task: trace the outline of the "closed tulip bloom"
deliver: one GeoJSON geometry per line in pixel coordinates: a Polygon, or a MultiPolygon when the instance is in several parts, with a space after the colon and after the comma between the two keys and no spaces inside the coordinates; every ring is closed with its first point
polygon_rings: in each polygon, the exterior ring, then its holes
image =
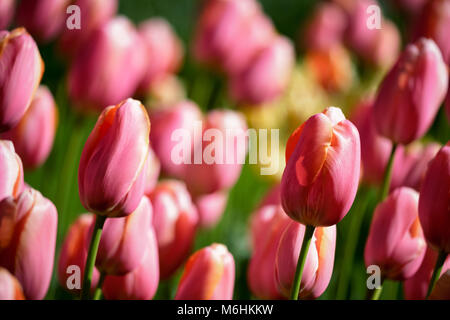
{"type": "Polygon", "coordinates": [[[161,18],[153,18],[143,22],[139,27],[139,33],[145,46],[146,52],[146,57],[147,65],[145,69],[145,73],[140,85],[140,90],[146,92],[152,85],[166,76],[177,71],[177,70],[181,64],[183,56],[183,49],[181,41],[177,37],[169,23],[165,20],[161,18]]]}
{"type": "MultiPolygon", "coordinates": [[[[427,290],[432,276],[433,270],[437,260],[438,255],[436,251],[435,251],[428,246],[422,263],[420,267],[416,273],[410,278],[403,283],[405,299],[412,300],[421,300],[426,299],[427,290]]],[[[450,256],[446,260],[442,269],[441,275],[448,269],[450,268],[450,256]]]]}
{"type": "Polygon", "coordinates": [[[21,0],[17,9],[17,24],[23,26],[36,38],[41,42],[48,42],[61,33],[65,26],[67,15],[66,11],[67,7],[71,4],[71,0],[21,0]]]}
{"type": "Polygon", "coordinates": [[[44,66],[37,46],[32,37],[28,34],[24,28],[18,28],[10,32],[6,31],[0,31],[0,131],[6,131],[14,127],[20,120],[25,113],[29,105],[42,77],[44,66]]]}
{"type": "Polygon", "coordinates": [[[198,214],[184,183],[174,180],[167,180],[159,183],[150,195],[153,206],[154,214],[153,225],[155,230],[158,243],[161,278],[166,279],[170,277],[186,259],[192,246],[198,222],[198,214]]]}
{"type": "Polygon", "coordinates": [[[128,99],[115,106],[111,106],[105,109],[100,116],[85,145],[81,157],[78,175],[79,191],[81,203],[90,212],[109,217],[121,217],[132,213],[140,203],[144,191],[146,171],[145,166],[149,150],[149,143],[150,123],[145,109],[138,100],[128,99]]]}
{"type": "Polygon", "coordinates": [[[450,300],[450,269],[447,269],[441,276],[437,282],[433,290],[430,295],[429,299],[432,300],[450,300]]]}
{"type": "Polygon", "coordinates": [[[0,30],[8,29],[7,28],[10,23],[14,13],[15,0],[2,0],[0,4],[0,30]]]}
{"type": "Polygon", "coordinates": [[[227,204],[228,196],[228,190],[223,191],[221,190],[212,193],[198,196],[195,200],[195,204],[198,210],[199,222],[200,227],[206,228],[210,228],[214,227],[218,223],[224,212],[227,204]]]}
{"type": "Polygon", "coordinates": [[[144,194],[149,195],[156,185],[158,181],[161,166],[160,162],[152,148],[150,146],[149,151],[149,153],[147,159],[146,169],[145,184],[144,194]]]}
{"type": "Polygon", "coordinates": [[[215,192],[221,190],[225,190],[231,188],[236,182],[240,175],[247,151],[247,127],[246,122],[242,114],[231,110],[221,110],[217,109],[208,114],[203,124],[203,139],[195,142],[191,164],[187,166],[184,176],[184,179],[189,190],[194,197],[215,192]],[[201,163],[196,163],[195,154],[202,154],[201,163]]]}
{"type": "Polygon", "coordinates": [[[22,191],[24,186],[23,176],[23,172],[22,163],[20,158],[15,152],[14,147],[11,141],[0,140],[0,201],[6,197],[10,196],[15,197],[19,195],[22,191]]]}
{"type": "Polygon", "coordinates": [[[278,36],[272,42],[262,49],[250,63],[239,73],[231,77],[230,88],[230,94],[237,102],[248,104],[259,104],[271,101],[280,95],[286,87],[289,81],[294,66],[295,58],[294,49],[292,43],[286,38],[278,36]]]}
{"type": "Polygon", "coordinates": [[[235,279],[235,267],[234,258],[224,245],[215,243],[200,250],[199,250],[192,255],[187,262],[183,273],[180,280],[175,298],[177,300],[231,300],[233,296],[233,292],[235,279]]]}
{"type": "Polygon", "coordinates": [[[269,19],[264,16],[259,4],[253,0],[214,0],[207,1],[202,9],[196,28],[194,40],[194,55],[201,62],[215,66],[229,74],[234,74],[241,71],[253,58],[253,56],[273,38],[275,34],[275,30],[269,19]]]}
{"type": "MultiPolygon", "coordinates": [[[[314,299],[319,297],[326,289],[331,278],[334,262],[336,238],[336,226],[316,228],[307,255],[300,286],[299,298],[314,299]]],[[[288,297],[292,287],[296,268],[305,231],[305,226],[294,221],[290,221],[280,239],[276,257],[276,277],[280,289],[284,296],[288,297]]]]}
{"type": "Polygon", "coordinates": [[[182,163],[177,163],[172,156],[175,146],[180,143],[177,139],[177,131],[180,131],[182,136],[188,136],[185,146],[186,150],[192,150],[194,143],[194,135],[196,123],[201,123],[202,119],[202,114],[198,106],[194,103],[190,101],[183,101],[160,109],[150,110],[150,117],[152,120],[152,128],[150,138],[152,147],[161,163],[161,168],[164,173],[179,178],[183,177],[186,166],[182,163]]]}
{"type": "Polygon", "coordinates": [[[450,253],[450,198],[449,194],[450,190],[450,142],[437,153],[434,159],[429,162],[428,168],[421,186],[419,205],[419,212],[420,220],[424,233],[425,237],[430,245],[436,250],[440,250],[446,253],[450,253]]]}
{"type": "Polygon", "coordinates": [[[109,275],[123,275],[136,269],[141,263],[146,252],[147,234],[151,224],[152,207],[148,198],[144,196],[139,205],[133,213],[125,217],[113,219],[107,219],[104,226],[98,250],[96,261],[96,266],[99,271],[109,275]]]}
{"type": "Polygon", "coordinates": [[[81,29],[75,29],[64,28],[59,41],[59,47],[66,57],[67,56],[73,58],[79,50],[86,42],[89,37],[96,29],[100,27],[113,17],[117,10],[118,4],[118,0],[76,0],[71,3],[80,7],[80,13],[81,29]]]}
{"type": "Polygon", "coordinates": [[[1,267],[0,268],[0,300],[24,300],[24,296],[23,293],[22,288],[18,280],[7,270],[1,267]]]}
{"type": "Polygon", "coordinates": [[[420,138],[427,132],[435,117],[440,105],[444,100],[448,82],[448,71],[441,54],[435,43],[431,40],[425,39],[420,39],[416,43],[408,45],[396,63],[386,76],[380,85],[374,105],[374,116],[376,128],[380,134],[390,139],[395,143],[406,144],[420,138]]]}
{"type": "Polygon", "coordinates": [[[9,197],[3,199],[0,203],[0,265],[7,269],[19,280],[22,285],[26,299],[43,299],[50,283],[53,266],[54,253],[55,249],[57,225],[57,212],[55,206],[47,199],[42,196],[38,191],[28,188],[17,198],[9,197]]]}
{"type": "Polygon", "coordinates": [[[14,143],[15,149],[21,158],[25,168],[34,168],[40,166],[47,158],[52,148],[57,124],[57,119],[58,115],[56,106],[52,95],[46,86],[40,86],[37,90],[29,107],[19,123],[11,130],[2,134],[1,137],[6,140],[10,140],[14,143]]]}
{"type": "Polygon", "coordinates": [[[281,200],[284,211],[295,221],[312,226],[329,226],[337,223],[346,215],[352,204],[355,197],[360,176],[360,141],[359,134],[355,126],[347,120],[339,108],[329,107],[324,112],[312,116],[302,125],[296,129],[287,142],[286,151],[286,165],[281,182],[281,200]]]}
{"type": "Polygon", "coordinates": [[[282,209],[280,205],[269,205],[261,207],[252,217],[251,222],[251,231],[253,252],[249,264],[247,272],[247,279],[251,291],[256,297],[264,299],[280,299],[284,298],[278,287],[278,284],[275,277],[275,268],[276,256],[279,242],[284,231],[291,220],[287,216],[282,209]]]}
{"type": "Polygon", "coordinates": [[[147,237],[143,244],[146,248],[144,256],[139,266],[131,272],[121,276],[106,276],[102,289],[104,295],[106,299],[115,300],[147,300],[152,299],[155,294],[158,287],[159,279],[159,273],[158,254],[157,243],[154,231],[151,226],[144,235],[147,237]]]}
{"type": "Polygon", "coordinates": [[[370,228],[368,238],[366,243],[364,255],[366,266],[375,265],[380,266],[382,277],[394,280],[404,280],[409,278],[414,275],[419,268],[423,260],[426,249],[426,244],[420,224],[418,216],[418,194],[414,189],[403,187],[395,190],[382,202],[376,207],[370,228]]]}
{"type": "MultiPolygon", "coordinates": [[[[79,216],[71,225],[67,233],[61,248],[58,263],[58,280],[61,287],[75,295],[79,295],[81,286],[82,286],[81,279],[83,279],[88,250],[92,234],[95,218],[94,214],[87,213],[79,216]],[[79,278],[74,278],[75,271],[70,268],[70,266],[77,266],[80,271],[79,278]]],[[[100,275],[97,269],[94,267],[91,285],[91,292],[95,289],[99,280],[100,275]]]]}
{"type": "Polygon", "coordinates": [[[133,95],[142,77],[145,62],[143,45],[136,29],[126,17],[117,17],[104,24],[93,33],[77,54],[70,68],[68,78],[68,89],[69,95],[76,103],[79,108],[90,110],[103,110],[106,106],[116,104],[133,95]]]}

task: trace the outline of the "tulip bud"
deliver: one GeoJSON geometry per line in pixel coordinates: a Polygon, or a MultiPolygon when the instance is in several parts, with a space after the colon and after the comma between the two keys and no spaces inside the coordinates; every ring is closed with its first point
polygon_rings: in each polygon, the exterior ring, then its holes
{"type": "Polygon", "coordinates": [[[429,244],[436,250],[441,250],[450,254],[450,199],[449,195],[450,185],[450,143],[447,143],[428,164],[428,168],[421,186],[419,204],[419,212],[420,222],[422,226],[425,237],[429,244]]]}
{"type": "MultiPolygon", "coordinates": [[[[84,276],[84,270],[86,262],[88,250],[92,234],[95,218],[95,214],[81,214],[70,227],[65,238],[61,248],[58,264],[58,279],[61,286],[62,287],[75,295],[79,295],[82,284],[81,282],[84,276]],[[79,268],[80,273],[76,274],[76,270],[71,268],[71,266],[79,268]]],[[[100,276],[98,270],[94,267],[91,285],[91,291],[95,290],[100,276]]]]}
{"type": "Polygon", "coordinates": [[[0,31],[0,64],[2,68],[0,76],[0,131],[6,131],[14,127],[20,120],[26,111],[38,86],[43,74],[44,66],[37,45],[24,28],[18,28],[10,32],[4,31],[0,31]]]}
{"type": "Polygon", "coordinates": [[[182,163],[176,163],[171,156],[175,146],[181,142],[176,140],[174,131],[178,129],[185,130],[189,137],[185,150],[192,150],[194,143],[195,124],[202,120],[202,115],[200,109],[195,103],[188,101],[183,101],[160,109],[150,110],[150,117],[152,120],[152,128],[150,138],[152,147],[160,161],[162,171],[169,175],[180,178],[184,176],[185,165],[182,163]]]}
{"type": "Polygon", "coordinates": [[[307,26],[304,36],[301,40],[308,49],[325,51],[333,47],[341,42],[347,23],[346,17],[344,12],[340,6],[331,2],[325,2],[319,4],[307,26]]]}
{"type": "MultiPolygon", "coordinates": [[[[322,227],[316,228],[308,252],[301,280],[299,298],[317,298],[326,290],[332,275],[335,254],[336,232],[336,225],[328,227],[322,227]]],[[[295,272],[305,231],[305,226],[294,221],[290,221],[289,225],[285,229],[279,242],[276,258],[276,277],[280,289],[283,294],[288,297],[294,281],[295,272]]]]}
{"type": "MultiPolygon", "coordinates": [[[[404,287],[404,291],[405,299],[412,300],[422,300],[426,299],[427,291],[438,256],[437,252],[433,250],[428,246],[425,255],[421,265],[416,273],[410,278],[405,281],[403,285],[404,287]]],[[[445,262],[442,271],[441,275],[448,269],[450,268],[450,257],[448,257],[445,262]]]]}
{"type": "Polygon", "coordinates": [[[394,66],[385,77],[379,88],[374,105],[374,117],[376,127],[379,133],[396,143],[407,144],[421,137],[427,132],[433,121],[441,103],[445,97],[448,81],[448,72],[438,48],[432,40],[421,39],[415,43],[408,45],[394,66]]]}
{"type": "Polygon", "coordinates": [[[161,165],[159,160],[151,147],[149,149],[149,153],[147,159],[146,169],[145,180],[145,185],[144,194],[149,195],[157,184],[160,172],[161,165]]]}
{"type": "Polygon", "coordinates": [[[118,299],[123,300],[148,300],[152,299],[156,292],[159,281],[159,273],[158,254],[157,241],[153,227],[147,225],[147,231],[142,235],[147,237],[145,238],[141,246],[146,248],[143,258],[138,267],[131,272],[121,276],[106,276],[102,289],[105,298],[114,300],[118,299]]]}
{"type": "Polygon", "coordinates": [[[286,164],[281,183],[281,200],[284,211],[294,220],[306,225],[319,226],[329,226],[337,223],[346,215],[352,204],[357,191],[360,174],[360,141],[359,134],[356,128],[350,121],[346,120],[340,108],[330,107],[323,112],[312,116],[292,134],[287,143],[286,150],[286,164]]]}
{"type": "Polygon", "coordinates": [[[446,63],[450,66],[450,40],[448,36],[448,31],[450,28],[450,3],[446,0],[430,0],[432,1],[427,1],[420,15],[417,20],[417,25],[416,36],[420,36],[430,38],[434,40],[439,48],[446,63]]]}
{"type": "Polygon", "coordinates": [[[269,19],[264,16],[259,4],[254,0],[232,0],[228,1],[216,0],[205,2],[196,29],[194,40],[194,54],[199,61],[218,67],[222,70],[229,74],[234,74],[241,71],[247,64],[251,62],[255,54],[269,42],[275,35],[275,30],[269,19]]]}
{"type": "Polygon", "coordinates": [[[18,280],[10,273],[4,268],[0,267],[0,300],[24,300],[24,296],[23,293],[22,288],[18,280]]]}
{"type": "Polygon", "coordinates": [[[426,249],[426,244],[420,224],[418,216],[418,193],[414,190],[406,187],[402,187],[395,190],[382,202],[376,207],[370,228],[369,235],[366,243],[364,255],[366,266],[377,265],[381,269],[382,277],[394,280],[404,280],[409,278],[414,275],[419,268],[423,260],[426,249]]]}
{"type": "Polygon", "coordinates": [[[127,99],[115,106],[111,106],[105,109],[100,116],[85,145],[81,157],[78,176],[80,200],[84,207],[90,212],[109,217],[119,217],[128,215],[136,209],[140,202],[144,191],[146,171],[145,165],[149,150],[149,143],[150,123],[145,109],[139,101],[131,99],[127,99]]]}
{"type": "Polygon", "coordinates": [[[22,192],[24,185],[23,176],[23,172],[22,163],[20,158],[15,152],[12,142],[3,140],[0,140],[0,200],[1,200],[9,196],[16,197],[22,192]]]}
{"type": "Polygon", "coordinates": [[[17,126],[1,135],[2,139],[10,140],[14,143],[15,149],[21,158],[25,168],[34,168],[40,166],[47,158],[51,150],[53,144],[57,123],[57,109],[52,95],[46,86],[40,86],[37,90],[29,107],[20,121],[17,126]]]}
{"type": "Polygon", "coordinates": [[[251,291],[256,297],[264,299],[280,299],[284,298],[278,287],[275,275],[275,266],[277,250],[282,234],[291,220],[287,216],[282,209],[280,205],[269,205],[261,207],[251,218],[251,229],[253,253],[248,266],[247,275],[248,283],[251,291]]]}
{"type": "Polygon", "coordinates": [[[229,110],[214,110],[209,113],[206,118],[203,125],[202,141],[195,141],[196,145],[194,147],[192,160],[185,170],[184,179],[189,190],[194,197],[230,188],[234,185],[239,177],[245,159],[247,148],[247,126],[244,118],[240,113],[229,110]],[[201,163],[196,163],[195,154],[202,154],[202,159],[201,163]]]}
{"type": "Polygon", "coordinates": [[[10,23],[14,13],[15,0],[4,0],[0,2],[0,30],[8,29],[7,28],[10,23]]]}
{"type": "Polygon", "coordinates": [[[294,66],[295,58],[294,49],[292,43],[285,37],[278,36],[258,53],[254,59],[239,73],[232,76],[230,86],[230,93],[233,98],[240,103],[255,104],[260,104],[266,102],[271,101],[280,95],[287,86],[294,66]]]}
{"type": "Polygon", "coordinates": [[[109,275],[124,275],[136,269],[142,262],[146,249],[148,228],[151,224],[152,207],[148,198],[144,196],[141,200],[139,205],[132,214],[125,217],[113,219],[107,219],[104,226],[98,250],[96,261],[96,266],[99,271],[109,275]]]}
{"type": "Polygon", "coordinates": [[[118,0],[74,0],[72,3],[80,8],[80,17],[81,29],[73,28],[74,29],[64,28],[59,43],[59,49],[67,56],[73,58],[78,52],[80,48],[84,45],[91,34],[98,28],[109,21],[115,14],[118,6],[118,0]]]}
{"type": "Polygon", "coordinates": [[[180,280],[175,298],[177,300],[232,300],[235,277],[235,263],[232,255],[224,245],[215,243],[211,245],[195,252],[188,260],[180,280]]]}
{"type": "Polygon", "coordinates": [[[17,24],[25,27],[32,35],[40,41],[47,42],[51,40],[61,32],[65,26],[67,16],[66,11],[67,7],[71,4],[71,0],[20,0],[17,10],[17,24]]]}
{"type": "Polygon", "coordinates": [[[0,265],[8,269],[21,282],[26,299],[43,299],[47,291],[51,278],[56,240],[57,222],[57,212],[55,206],[47,199],[42,196],[38,191],[28,188],[17,198],[7,197],[0,202],[0,265]]]}
{"type": "Polygon", "coordinates": [[[122,100],[132,96],[137,87],[142,76],[144,63],[144,49],[137,31],[130,21],[124,17],[116,17],[103,25],[92,34],[77,54],[70,68],[68,78],[68,86],[69,96],[83,109],[103,110],[106,106],[116,104],[122,100]]]}
{"type": "Polygon", "coordinates": [[[145,92],[156,82],[162,78],[177,71],[182,62],[183,54],[183,49],[181,41],[177,37],[170,25],[167,21],[161,18],[153,18],[143,22],[139,27],[139,33],[145,46],[146,52],[146,57],[147,65],[145,69],[145,74],[140,85],[140,90],[145,92]]]}
{"type": "Polygon", "coordinates": [[[434,300],[450,300],[450,269],[447,269],[447,271],[441,275],[429,297],[429,299],[434,300]]]}
{"type": "Polygon", "coordinates": [[[158,242],[160,272],[161,278],[166,279],[173,275],[173,274],[187,257],[192,246],[198,222],[198,215],[196,209],[184,184],[175,180],[166,180],[158,184],[150,195],[154,211],[154,215],[153,224],[158,242]]]}
{"type": "Polygon", "coordinates": [[[200,227],[205,228],[212,228],[218,223],[224,212],[227,204],[228,196],[228,191],[219,191],[212,193],[198,196],[195,200],[195,204],[198,210],[199,222],[200,227]]]}

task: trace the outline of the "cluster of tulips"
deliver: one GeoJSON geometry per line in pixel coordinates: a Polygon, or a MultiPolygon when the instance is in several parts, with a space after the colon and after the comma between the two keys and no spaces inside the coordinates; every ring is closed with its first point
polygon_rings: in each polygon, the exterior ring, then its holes
{"type": "MultiPolygon", "coordinates": [[[[230,109],[213,109],[204,114],[196,103],[184,98],[175,75],[182,63],[184,48],[169,24],[159,17],[146,20],[137,27],[126,17],[116,16],[117,0],[21,0],[17,7],[14,0],[0,2],[0,29],[7,29],[16,8],[17,29],[0,33],[0,299],[43,299],[47,294],[55,263],[60,286],[80,299],[153,299],[161,283],[181,273],[174,299],[233,299],[235,286],[235,259],[226,246],[217,242],[191,253],[198,231],[215,227],[224,213],[229,193],[239,178],[247,152],[237,142],[247,142],[245,115],[230,109]],[[86,142],[78,166],[78,197],[86,212],[72,222],[56,257],[58,217],[63,213],[52,202],[24,181],[24,169],[35,169],[45,162],[51,151],[57,126],[58,110],[51,91],[41,81],[45,67],[35,40],[42,44],[56,40],[58,51],[68,64],[67,94],[76,112],[99,117],[86,142]],[[202,134],[211,129],[223,135],[232,128],[243,135],[215,147],[214,153],[235,155],[234,163],[196,163],[195,154],[211,147],[202,134]],[[173,140],[173,133],[180,128],[195,138],[182,141],[191,161],[174,163],[173,152],[179,142],[173,140]],[[67,7],[74,4],[81,9],[83,28],[66,29],[67,7]],[[159,102],[147,108],[132,96],[151,97],[159,102]],[[200,135],[195,134],[198,122],[202,124],[200,135]]],[[[350,211],[362,182],[379,186],[379,193],[364,251],[365,267],[377,266],[380,271],[380,285],[368,291],[368,298],[379,299],[384,280],[402,281],[406,299],[450,299],[450,144],[420,143],[433,124],[441,106],[445,104],[450,121],[449,65],[450,61],[450,42],[445,32],[450,26],[450,0],[431,0],[423,7],[406,5],[413,13],[435,24],[419,31],[400,53],[400,35],[394,24],[383,18],[381,29],[367,30],[367,8],[377,3],[371,0],[337,0],[319,5],[303,33],[302,44],[310,47],[305,57],[319,83],[329,92],[341,91],[345,83],[335,55],[345,60],[348,47],[364,60],[387,71],[374,96],[361,100],[347,120],[342,109],[331,106],[311,116],[291,133],[285,145],[285,165],[281,180],[265,197],[250,218],[249,229],[251,252],[247,273],[248,287],[255,297],[265,299],[314,299],[320,297],[330,284],[335,262],[337,225],[350,211]]],[[[237,105],[256,108],[279,97],[288,86],[295,61],[294,45],[277,31],[256,0],[208,0],[202,6],[195,30],[193,52],[197,60],[227,77],[229,95],[237,105]]]]}

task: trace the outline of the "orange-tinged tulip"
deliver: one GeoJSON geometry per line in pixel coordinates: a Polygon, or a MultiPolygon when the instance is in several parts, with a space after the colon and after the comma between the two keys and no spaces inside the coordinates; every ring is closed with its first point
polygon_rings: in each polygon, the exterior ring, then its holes
{"type": "Polygon", "coordinates": [[[20,158],[15,152],[14,146],[11,141],[0,140],[0,201],[6,197],[11,196],[15,197],[19,195],[23,188],[24,187],[22,163],[20,158]]]}
{"type": "Polygon", "coordinates": [[[22,288],[19,282],[9,271],[4,268],[0,267],[0,300],[25,300],[23,293],[22,288]]]}

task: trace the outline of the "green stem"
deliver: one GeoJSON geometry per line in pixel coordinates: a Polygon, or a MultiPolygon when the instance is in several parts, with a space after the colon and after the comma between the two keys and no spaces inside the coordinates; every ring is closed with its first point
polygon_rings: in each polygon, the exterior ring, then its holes
{"type": "Polygon", "coordinates": [[[291,292],[291,300],[297,300],[299,294],[302,275],[304,267],[306,261],[307,253],[316,227],[312,226],[306,225],[305,232],[300,252],[297,264],[294,280],[291,292]]]}
{"type": "Polygon", "coordinates": [[[93,300],[100,300],[102,293],[102,288],[105,278],[106,274],[103,272],[101,272],[100,275],[99,281],[93,296],[93,300]]]}
{"type": "Polygon", "coordinates": [[[441,250],[439,253],[434,270],[429,285],[426,298],[427,297],[428,298],[440,276],[443,266],[447,256],[447,255],[448,254],[441,250]]]}
{"type": "Polygon", "coordinates": [[[381,191],[379,199],[380,199],[380,202],[386,198],[389,193],[390,185],[392,174],[393,164],[394,160],[395,152],[397,148],[397,144],[394,143],[392,147],[391,153],[389,159],[387,166],[385,170],[382,187],[380,191],[381,191]]]}
{"type": "Polygon", "coordinates": [[[106,217],[97,215],[93,232],[89,248],[88,254],[84,271],[83,283],[81,295],[81,299],[85,300],[89,299],[90,295],[90,291],[92,280],[93,271],[95,264],[97,253],[103,227],[106,217]]]}
{"type": "Polygon", "coordinates": [[[369,290],[368,295],[368,299],[371,300],[379,300],[383,287],[383,283],[384,281],[382,279],[380,286],[378,288],[371,290],[369,290]]]}

